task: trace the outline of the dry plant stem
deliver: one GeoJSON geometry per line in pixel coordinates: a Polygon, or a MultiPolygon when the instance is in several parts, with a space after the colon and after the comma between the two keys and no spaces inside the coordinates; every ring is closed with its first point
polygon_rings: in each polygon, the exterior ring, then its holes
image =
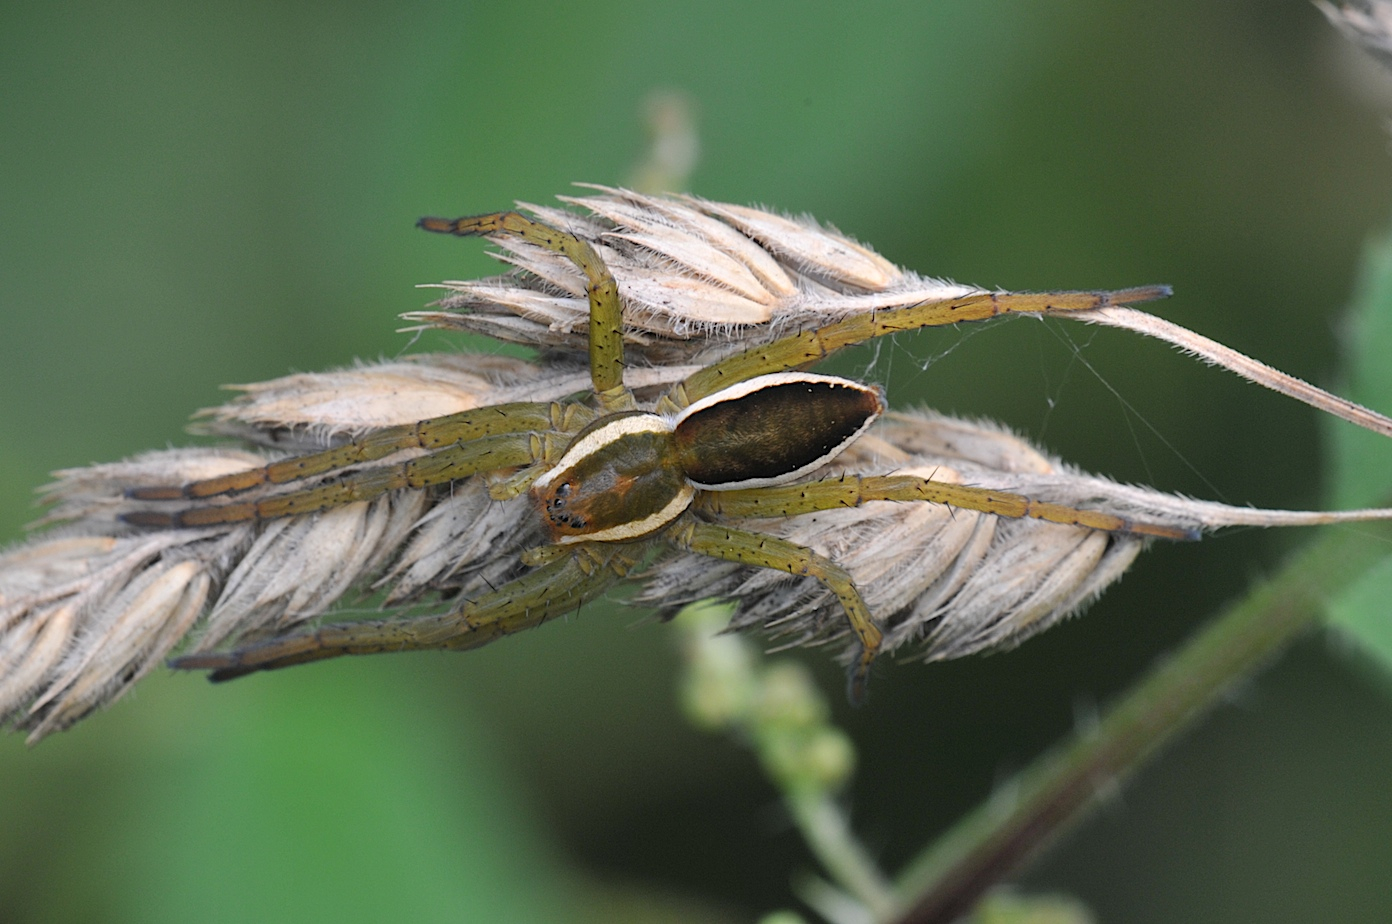
{"type": "Polygon", "coordinates": [[[1381,435],[1392,437],[1392,419],[1348,400],[1332,394],[1206,337],[1150,314],[1126,307],[1105,307],[1072,315],[1074,319],[1137,332],[1172,344],[1186,353],[1199,357],[1209,364],[1223,367],[1248,380],[1381,435]]]}
{"type": "Polygon", "coordinates": [[[1320,619],[1324,599],[1385,557],[1392,542],[1392,525],[1373,524],[1328,532],[1300,553],[1281,571],[1205,627],[1178,652],[1166,660],[1110,710],[1098,728],[1039,759],[910,863],[896,884],[905,912],[898,924],[926,924],[953,921],[973,907],[987,889],[1015,871],[1064,830],[1102,802],[1108,790],[1217,703],[1230,688],[1266,664],[1285,645],[1320,619]]]}

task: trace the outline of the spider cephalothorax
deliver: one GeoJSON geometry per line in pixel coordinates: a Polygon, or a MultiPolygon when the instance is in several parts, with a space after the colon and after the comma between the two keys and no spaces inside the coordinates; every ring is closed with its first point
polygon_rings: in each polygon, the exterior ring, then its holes
{"type": "Polygon", "coordinates": [[[924,474],[849,475],[817,480],[814,474],[864,434],[885,407],[878,387],[800,370],[837,349],[901,330],[982,319],[1008,312],[1062,313],[1163,297],[1163,286],[1111,292],[1020,294],[978,292],[860,314],[735,353],[677,381],[649,408],[641,408],[623,380],[623,310],[614,278],[592,245],[574,235],[512,211],[456,220],[422,219],[426,230],[463,235],[508,235],[573,261],[587,281],[591,394],[576,400],[495,405],[377,431],[339,447],[181,486],[136,487],[126,497],[148,507],[121,515],[127,523],[148,529],[209,527],[312,513],[406,489],[451,484],[481,473],[499,473],[489,492],[500,501],[527,493],[551,543],[523,556],[534,569],[442,616],[340,624],[247,645],[232,651],[185,656],[177,666],[212,669],[216,679],[346,654],[426,648],[470,648],[567,611],[599,594],[663,545],[735,563],[815,577],[837,597],[858,647],[851,665],[851,697],[859,698],[885,629],[843,567],[809,548],[732,522],[859,506],[872,501],[932,502],[1013,518],[1034,518],[1096,530],[1188,539],[1192,530],[1035,500],[1016,494],[941,481],[924,474]]]}

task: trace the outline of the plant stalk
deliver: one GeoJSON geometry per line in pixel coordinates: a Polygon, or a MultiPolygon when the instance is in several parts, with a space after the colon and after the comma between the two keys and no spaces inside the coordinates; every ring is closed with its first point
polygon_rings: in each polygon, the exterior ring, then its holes
{"type": "Polygon", "coordinates": [[[926,924],[952,921],[969,911],[986,890],[1018,869],[1067,828],[1101,804],[1106,793],[1221,700],[1226,692],[1269,662],[1286,644],[1318,622],[1327,597],[1379,562],[1392,542],[1392,524],[1372,524],[1327,531],[1292,559],[1289,564],[1203,628],[1177,652],[1166,659],[1116,704],[1096,728],[1045,754],[956,825],[909,864],[895,882],[903,913],[898,924],[926,924]]]}
{"type": "Polygon", "coordinates": [[[804,840],[834,881],[864,904],[875,920],[890,920],[898,908],[896,893],[854,835],[844,814],[828,794],[821,792],[785,793],[785,801],[804,840]]]}

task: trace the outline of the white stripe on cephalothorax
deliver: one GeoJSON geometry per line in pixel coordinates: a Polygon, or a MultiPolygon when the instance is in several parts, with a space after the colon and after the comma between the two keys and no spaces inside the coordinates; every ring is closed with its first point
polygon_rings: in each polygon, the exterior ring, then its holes
{"type": "Polygon", "coordinates": [[[676,495],[660,510],[641,519],[624,523],[595,532],[582,535],[565,535],[556,540],[556,544],[567,544],[586,541],[615,541],[638,538],[655,531],[680,516],[690,505],[694,497],[695,489],[690,483],[684,483],[676,495]]]}
{"type": "Polygon", "coordinates": [[[570,446],[553,468],[533,482],[533,491],[539,492],[544,490],[563,473],[572,468],[581,460],[628,435],[643,433],[670,433],[673,427],[660,415],[649,413],[641,413],[623,417],[601,425],[570,446]]]}

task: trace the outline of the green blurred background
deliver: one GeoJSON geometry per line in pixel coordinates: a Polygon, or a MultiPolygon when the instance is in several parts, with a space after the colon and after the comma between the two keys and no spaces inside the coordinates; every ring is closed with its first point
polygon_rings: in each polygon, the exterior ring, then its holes
{"type": "MultiPolygon", "coordinates": [[[[572,181],[622,182],[643,150],[642,102],[654,88],[684,90],[698,107],[703,155],[689,188],[708,197],[815,214],[917,271],[1005,288],[1085,288],[1168,282],[1178,291],[1161,313],[1298,375],[1337,386],[1339,320],[1365,239],[1392,216],[1392,172],[1383,120],[1390,94],[1308,3],[941,2],[930,4],[449,4],[4,4],[0,28],[0,537],[18,539],[46,472],[182,442],[187,413],[222,399],[217,387],[405,351],[394,316],[430,298],[412,285],[490,271],[479,246],[413,232],[416,216],[484,211],[565,192],[572,181]]],[[[351,660],[219,686],[161,671],[114,708],[29,751],[17,735],[0,739],[0,921],[743,920],[793,902],[788,880],[810,864],[768,785],[739,746],[689,730],[674,709],[672,635],[630,609],[604,604],[571,621],[472,654],[351,660]]],[[[1027,888],[1073,891],[1105,921],[1386,920],[1392,917],[1392,707],[1325,639],[1309,639],[1152,766],[1022,879],[1027,888]]],[[[1321,506],[1317,415],[1127,334],[1019,320],[983,330],[925,332],[836,360],[835,370],[886,383],[893,402],[1003,420],[1089,470],[1234,504],[1321,506]]],[[[848,803],[872,850],[893,869],[1016,768],[1087,718],[1303,537],[1249,532],[1152,552],[1088,614],[1011,654],[944,665],[882,668],[869,709],[841,711],[863,761],[848,803]]],[[[836,699],[840,672],[816,652],[806,658],[836,699]]]]}

